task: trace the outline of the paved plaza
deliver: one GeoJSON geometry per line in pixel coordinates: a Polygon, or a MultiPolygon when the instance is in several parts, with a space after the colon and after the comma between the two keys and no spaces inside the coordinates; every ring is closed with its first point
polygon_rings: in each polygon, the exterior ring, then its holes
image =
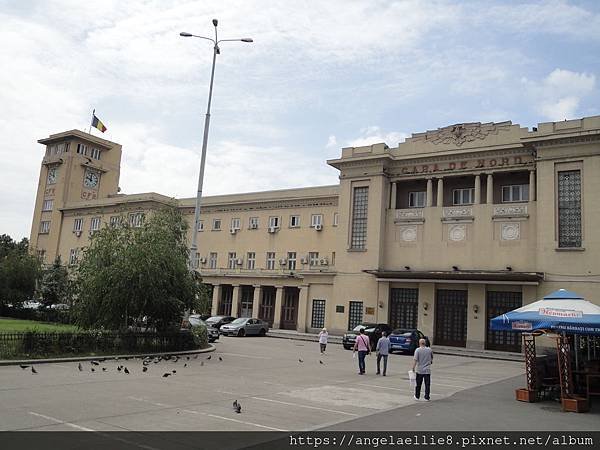
{"type": "MultiPolygon", "coordinates": [[[[270,338],[221,338],[214,352],[180,360],[151,363],[144,374],[141,360],[107,361],[91,372],[92,364],[82,361],[83,371],[79,371],[77,362],[43,364],[36,365],[37,375],[13,365],[0,367],[0,430],[188,431],[210,430],[214,431],[311,430],[329,427],[336,429],[418,429],[423,418],[443,412],[463,429],[469,429],[472,419],[487,420],[487,429],[504,429],[502,422],[494,422],[489,410],[496,397],[503,398],[526,417],[541,408],[537,405],[519,404],[513,400],[513,384],[524,383],[523,363],[439,355],[434,356],[432,402],[414,402],[406,373],[412,365],[412,356],[391,355],[387,377],[375,376],[375,356],[368,357],[366,376],[359,376],[351,352],[330,344],[327,355],[321,356],[316,343],[270,338]],[[242,405],[241,414],[235,413],[231,405],[235,399],[242,405]],[[119,365],[127,366],[129,374],[116,370],[119,365]],[[377,421],[382,427],[372,428],[377,421]],[[388,417],[383,422],[377,417],[388,417]]],[[[526,422],[517,418],[514,422],[523,424],[523,429],[535,428],[537,422],[526,422]]],[[[556,404],[549,404],[553,414],[563,415],[556,404]]],[[[443,429],[443,418],[438,417],[435,429],[443,429]]],[[[568,414],[570,420],[578,415],[568,414]]]]}

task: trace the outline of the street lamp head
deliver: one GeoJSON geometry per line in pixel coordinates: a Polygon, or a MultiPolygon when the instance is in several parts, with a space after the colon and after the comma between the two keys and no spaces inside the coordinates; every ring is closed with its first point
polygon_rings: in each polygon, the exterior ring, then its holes
{"type": "Polygon", "coordinates": [[[253,39],[251,38],[241,38],[243,39],[239,39],[243,42],[252,43],[253,41],[253,39]]]}
{"type": "Polygon", "coordinates": [[[218,20],[217,19],[213,19],[212,22],[215,27],[217,27],[218,23],[218,20]]]}
{"type": "Polygon", "coordinates": [[[193,35],[187,32],[180,32],[180,36],[185,37],[190,37],[193,35]]]}

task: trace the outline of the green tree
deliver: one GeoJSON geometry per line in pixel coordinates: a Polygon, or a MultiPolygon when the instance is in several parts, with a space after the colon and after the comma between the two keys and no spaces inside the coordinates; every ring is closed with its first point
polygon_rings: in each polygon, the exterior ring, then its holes
{"type": "Polygon", "coordinates": [[[34,295],[36,284],[40,271],[40,263],[38,259],[28,253],[28,241],[25,239],[18,243],[14,241],[7,235],[4,234],[0,236],[0,304],[8,304],[19,305],[34,295]]]}
{"type": "Polygon", "coordinates": [[[62,265],[60,257],[59,255],[55,260],[51,267],[43,271],[39,286],[39,291],[42,301],[43,306],[50,306],[56,304],[71,304],[70,290],[70,281],[67,268],[62,265]]]}
{"type": "Polygon", "coordinates": [[[141,227],[136,228],[123,224],[118,227],[106,227],[94,236],[84,253],[76,274],[77,296],[75,311],[78,323],[84,327],[102,327],[116,330],[126,325],[128,318],[138,318],[146,317],[148,326],[161,330],[180,325],[184,310],[196,307],[199,283],[187,266],[188,254],[186,239],[187,225],[180,212],[175,208],[169,208],[158,212],[141,227]]]}

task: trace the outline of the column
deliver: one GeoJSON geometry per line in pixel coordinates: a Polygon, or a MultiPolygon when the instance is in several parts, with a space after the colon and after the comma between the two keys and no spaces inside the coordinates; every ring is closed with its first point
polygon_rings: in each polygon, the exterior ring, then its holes
{"type": "Polygon", "coordinates": [[[440,207],[443,206],[443,194],[444,190],[443,183],[443,178],[438,178],[437,189],[437,202],[436,206],[440,207]]]}
{"type": "Polygon", "coordinates": [[[481,188],[480,175],[476,175],[475,177],[474,196],[474,204],[480,204],[481,202],[481,188]]]}
{"type": "Polygon", "coordinates": [[[260,305],[261,294],[262,290],[260,285],[254,285],[253,300],[252,316],[253,318],[257,318],[259,317],[260,305]]]}
{"type": "Polygon", "coordinates": [[[275,286],[276,288],[275,308],[274,312],[273,329],[279,329],[280,327],[281,319],[281,315],[283,295],[284,287],[282,286],[275,286]]]}
{"type": "Polygon", "coordinates": [[[308,285],[300,285],[299,288],[300,288],[298,305],[297,324],[297,331],[301,333],[305,333],[306,331],[307,323],[308,301],[308,285]]]}
{"type": "Polygon", "coordinates": [[[433,182],[431,178],[428,178],[427,181],[426,202],[426,207],[431,207],[433,202],[433,182]]]}
{"type": "Polygon", "coordinates": [[[218,315],[218,308],[221,297],[222,290],[220,284],[213,284],[212,306],[211,307],[211,315],[214,316],[218,315]]]}
{"type": "Polygon", "coordinates": [[[392,209],[396,209],[397,201],[397,182],[392,182],[391,185],[391,203],[390,208],[392,209]]]}
{"type": "Polygon", "coordinates": [[[389,282],[381,281],[377,283],[378,295],[377,294],[376,314],[376,319],[378,323],[388,323],[389,317],[389,295],[390,291],[389,282]]]}
{"type": "Polygon", "coordinates": [[[481,350],[485,348],[486,332],[486,284],[468,284],[467,329],[467,337],[466,348],[481,350]]]}
{"type": "Polygon", "coordinates": [[[530,169],[529,174],[529,201],[535,201],[536,199],[536,180],[535,171],[530,169]]]}
{"type": "Polygon", "coordinates": [[[417,327],[427,336],[432,344],[434,343],[434,317],[435,313],[434,309],[435,301],[435,283],[419,283],[418,288],[419,289],[418,296],[418,323],[417,327]]]}
{"type": "Polygon", "coordinates": [[[486,203],[489,205],[493,204],[493,175],[490,173],[491,174],[487,174],[487,186],[486,199],[486,203]]]}
{"type": "Polygon", "coordinates": [[[241,290],[240,285],[233,285],[232,305],[231,312],[231,316],[236,317],[238,317],[239,309],[240,298],[241,290]]]}

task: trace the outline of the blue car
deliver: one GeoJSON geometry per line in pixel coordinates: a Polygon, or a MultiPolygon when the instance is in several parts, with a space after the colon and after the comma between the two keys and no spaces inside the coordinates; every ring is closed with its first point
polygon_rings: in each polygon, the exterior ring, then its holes
{"type": "Polygon", "coordinates": [[[426,345],[429,346],[429,340],[423,333],[416,329],[394,329],[389,337],[390,341],[390,353],[395,351],[404,353],[413,354],[415,350],[419,345],[419,339],[426,338],[426,345]]]}

